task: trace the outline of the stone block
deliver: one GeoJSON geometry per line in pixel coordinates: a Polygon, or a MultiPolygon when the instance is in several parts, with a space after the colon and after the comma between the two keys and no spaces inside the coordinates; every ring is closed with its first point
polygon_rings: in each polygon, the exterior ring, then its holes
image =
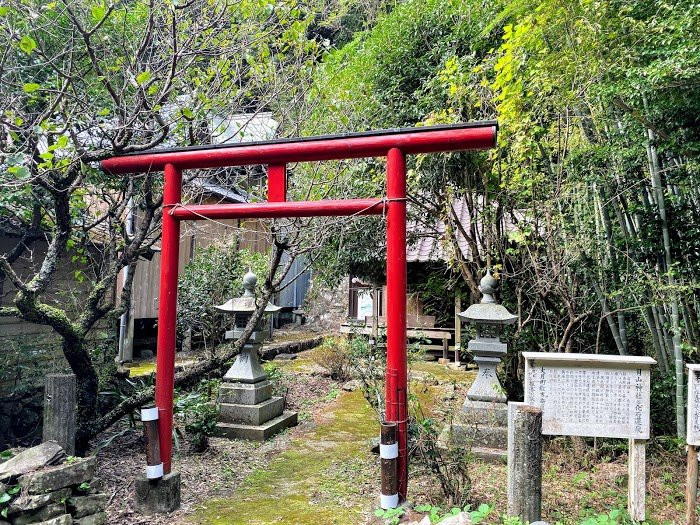
{"type": "MultiPolygon", "coordinates": [[[[33,525],[71,525],[74,523],[70,514],[65,514],[60,516],[44,521],[32,524],[33,525]]],[[[2,522],[0,522],[0,525],[2,525],[2,522]]]]}
{"type": "Polygon", "coordinates": [[[13,525],[26,525],[49,520],[60,516],[66,514],[66,508],[65,504],[56,503],[54,504],[50,504],[33,511],[20,513],[15,516],[11,517],[13,525]]]}
{"type": "Polygon", "coordinates": [[[297,412],[285,411],[279,416],[261,425],[256,426],[221,422],[217,424],[217,429],[218,435],[232,439],[244,439],[254,441],[263,441],[284,429],[293,426],[297,424],[297,412]]]}
{"type": "Polygon", "coordinates": [[[169,513],[179,508],[180,504],[180,474],[176,472],[172,472],[158,479],[150,480],[144,477],[137,478],[135,485],[135,506],[138,512],[146,515],[150,515],[160,513],[169,513]]]}
{"type": "Polygon", "coordinates": [[[99,512],[94,514],[83,517],[73,521],[73,525],[106,525],[108,521],[107,516],[105,512],[99,512]]]}
{"type": "Polygon", "coordinates": [[[107,494],[93,494],[95,495],[79,496],[75,496],[68,499],[66,503],[69,511],[74,518],[79,518],[94,514],[96,514],[105,510],[107,502],[107,494]]]}
{"type": "Polygon", "coordinates": [[[268,421],[281,415],[284,408],[284,400],[280,397],[272,397],[272,398],[254,405],[220,403],[220,420],[229,423],[238,423],[256,426],[261,425],[268,421]]]}
{"type": "Polygon", "coordinates": [[[457,444],[472,445],[470,446],[507,450],[507,428],[492,426],[467,425],[456,423],[451,424],[452,436],[452,442],[457,444]]]}
{"type": "Polygon", "coordinates": [[[4,480],[25,474],[44,467],[48,465],[54,465],[64,460],[66,455],[62,447],[57,443],[53,441],[48,441],[36,446],[25,450],[8,460],[0,464],[0,480],[4,480]]]}
{"type": "Polygon", "coordinates": [[[52,503],[61,503],[72,494],[71,488],[65,488],[60,490],[44,494],[31,495],[23,494],[12,502],[11,503],[8,509],[8,514],[13,515],[22,512],[27,512],[35,510],[52,503]]]}
{"type": "Polygon", "coordinates": [[[272,397],[273,387],[269,380],[265,380],[252,384],[238,382],[222,383],[219,392],[219,402],[223,403],[253,405],[260,403],[272,397]]]}
{"type": "Polygon", "coordinates": [[[54,491],[61,488],[73,485],[78,485],[93,478],[95,473],[96,461],[95,457],[80,458],[73,462],[60,465],[47,470],[44,470],[23,475],[19,479],[20,485],[30,494],[40,494],[54,491]]]}
{"type": "Polygon", "coordinates": [[[474,401],[467,398],[461,408],[460,412],[456,417],[457,421],[461,423],[469,423],[479,425],[502,426],[507,428],[507,405],[502,403],[479,401],[474,401]]]}

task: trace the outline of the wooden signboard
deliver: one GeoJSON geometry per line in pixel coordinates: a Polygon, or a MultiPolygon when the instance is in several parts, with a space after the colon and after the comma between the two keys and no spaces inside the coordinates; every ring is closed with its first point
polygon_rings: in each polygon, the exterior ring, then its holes
{"type": "Polygon", "coordinates": [[[559,435],[640,439],[648,439],[650,431],[650,366],[656,363],[652,358],[646,357],[522,352],[525,359],[525,403],[542,408],[543,412],[543,435],[559,435]]]}
{"type": "Polygon", "coordinates": [[[650,357],[620,356],[590,354],[523,352],[525,363],[525,403],[542,409],[542,433],[549,435],[624,438],[629,439],[629,480],[628,509],[631,518],[638,521],[645,520],[645,441],[650,436],[650,367],[657,362],[650,357]]]}

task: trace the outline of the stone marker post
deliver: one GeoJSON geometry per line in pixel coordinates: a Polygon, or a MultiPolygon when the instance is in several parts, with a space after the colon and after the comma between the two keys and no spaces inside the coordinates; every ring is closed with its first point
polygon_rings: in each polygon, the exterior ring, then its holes
{"type": "Polygon", "coordinates": [[[542,469],[542,412],[540,408],[521,403],[510,402],[508,406],[508,477],[507,481],[508,499],[508,515],[519,517],[524,523],[537,521],[541,519],[542,469]]]}
{"type": "Polygon", "coordinates": [[[56,441],[68,455],[75,455],[76,423],[76,377],[72,374],[46,374],[43,422],[43,441],[56,441]]]}

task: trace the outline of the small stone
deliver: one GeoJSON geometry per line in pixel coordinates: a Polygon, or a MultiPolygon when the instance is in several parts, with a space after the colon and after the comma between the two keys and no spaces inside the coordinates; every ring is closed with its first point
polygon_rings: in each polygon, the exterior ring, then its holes
{"type": "Polygon", "coordinates": [[[419,523],[419,525],[431,525],[431,522],[429,516],[425,516],[419,523]]]}
{"type": "Polygon", "coordinates": [[[357,379],[353,379],[343,384],[342,389],[342,390],[350,392],[360,389],[362,387],[362,383],[361,381],[357,379]]]}
{"type": "Polygon", "coordinates": [[[46,466],[56,464],[63,460],[66,456],[64,450],[58,443],[51,441],[47,441],[37,446],[24,450],[0,465],[0,480],[5,480],[17,476],[23,475],[46,466]]]}
{"type": "Polygon", "coordinates": [[[443,525],[471,525],[471,518],[469,514],[465,512],[461,512],[457,514],[446,518],[439,522],[443,525]]]}
{"type": "Polygon", "coordinates": [[[90,487],[84,491],[82,490],[74,491],[76,495],[82,496],[85,495],[89,495],[101,493],[104,489],[104,481],[98,478],[93,478],[89,483],[90,487]]]}
{"type": "Polygon", "coordinates": [[[281,353],[276,356],[273,360],[292,360],[297,359],[298,356],[296,354],[288,353],[281,353]]]}
{"type": "Polygon", "coordinates": [[[72,492],[70,488],[66,488],[45,494],[30,495],[23,493],[16,499],[12,501],[8,509],[8,514],[11,515],[19,513],[32,511],[52,503],[61,503],[70,496],[72,492]]]}
{"type": "Polygon", "coordinates": [[[65,463],[59,466],[46,470],[26,474],[20,477],[19,482],[26,491],[30,494],[39,494],[48,492],[73,485],[78,485],[93,478],[96,466],[96,457],[90,457],[88,458],[80,458],[70,463],[65,463]]]}
{"type": "MultiPolygon", "coordinates": [[[[31,525],[71,525],[74,523],[70,514],[64,514],[64,515],[45,521],[33,524],[31,525]]],[[[0,525],[4,525],[1,521],[0,525]]]]}
{"type": "Polygon", "coordinates": [[[73,521],[74,525],[106,525],[107,521],[107,516],[105,512],[98,512],[98,513],[83,517],[73,521]]]}
{"type": "Polygon", "coordinates": [[[56,503],[45,506],[35,511],[25,513],[21,513],[12,518],[13,525],[26,525],[49,520],[62,515],[66,513],[66,509],[65,504],[60,504],[56,503]]]}
{"type": "Polygon", "coordinates": [[[107,494],[94,494],[96,495],[80,496],[75,496],[68,499],[67,503],[67,507],[69,511],[74,518],[79,518],[98,513],[104,511],[107,503],[107,494]]]}
{"type": "Polygon", "coordinates": [[[443,399],[446,400],[451,400],[455,398],[456,394],[456,389],[455,384],[451,383],[450,383],[446,385],[445,390],[443,394],[443,399]]]}

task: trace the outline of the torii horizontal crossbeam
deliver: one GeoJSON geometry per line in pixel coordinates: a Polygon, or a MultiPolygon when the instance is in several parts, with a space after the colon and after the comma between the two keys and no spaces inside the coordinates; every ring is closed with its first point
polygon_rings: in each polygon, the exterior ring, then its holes
{"type": "Polygon", "coordinates": [[[171,215],[180,220],[236,219],[332,216],[348,216],[381,214],[385,209],[385,199],[367,199],[330,200],[314,201],[295,201],[231,204],[193,205],[177,205],[172,208],[171,215]]]}

